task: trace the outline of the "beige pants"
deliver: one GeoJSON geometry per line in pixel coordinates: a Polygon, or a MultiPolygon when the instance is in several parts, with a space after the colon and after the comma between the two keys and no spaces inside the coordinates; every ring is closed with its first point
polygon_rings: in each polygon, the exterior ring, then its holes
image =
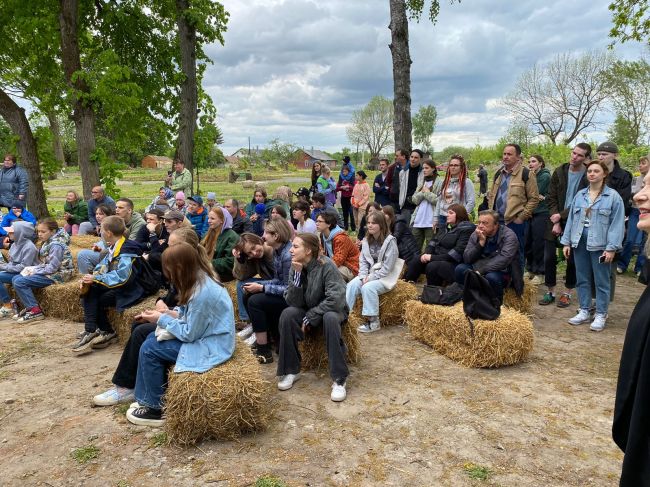
{"type": "Polygon", "coordinates": [[[343,277],[346,283],[350,281],[355,277],[353,273],[350,269],[345,266],[339,266],[338,269],[340,273],[343,277]]]}
{"type": "Polygon", "coordinates": [[[366,208],[357,207],[353,207],[353,216],[355,220],[356,228],[360,230],[361,221],[364,216],[365,216],[366,212],[366,208]]]}

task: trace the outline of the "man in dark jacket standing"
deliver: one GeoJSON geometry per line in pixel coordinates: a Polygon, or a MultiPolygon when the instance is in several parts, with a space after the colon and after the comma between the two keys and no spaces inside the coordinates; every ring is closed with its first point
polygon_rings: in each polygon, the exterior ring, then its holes
{"type": "Polygon", "coordinates": [[[4,207],[10,209],[13,202],[19,200],[26,202],[28,187],[28,177],[26,172],[23,168],[16,165],[16,157],[12,154],[5,154],[2,168],[0,171],[0,207],[4,207]]]}
{"type": "Polygon", "coordinates": [[[596,152],[599,160],[608,166],[609,172],[606,183],[609,187],[617,191],[621,197],[625,206],[625,211],[626,217],[630,212],[631,204],[632,176],[630,172],[622,168],[617,158],[618,154],[618,149],[617,145],[610,141],[606,141],[599,145],[596,152]]]}
{"type": "Polygon", "coordinates": [[[483,196],[487,194],[488,188],[488,173],[483,164],[480,164],[478,169],[477,174],[479,181],[479,194],[483,196]]]}
{"type": "Polygon", "coordinates": [[[373,185],[373,192],[375,195],[375,201],[382,206],[389,205],[390,203],[390,182],[393,180],[388,178],[389,168],[390,167],[387,159],[380,159],[379,166],[380,174],[376,175],[373,185]]]}

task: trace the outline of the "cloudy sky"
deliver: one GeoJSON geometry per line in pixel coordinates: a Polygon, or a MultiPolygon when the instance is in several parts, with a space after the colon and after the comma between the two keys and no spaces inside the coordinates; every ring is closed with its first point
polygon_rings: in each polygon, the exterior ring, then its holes
{"type": "MultiPolygon", "coordinates": [[[[274,138],[301,146],[334,151],[350,145],[345,130],[353,111],[363,107],[375,94],[392,98],[392,67],[389,47],[389,0],[330,0],[317,2],[309,0],[222,0],[230,16],[224,45],[209,45],[206,50],[215,63],[208,68],[203,84],[216,104],[225,140],[223,148],[226,155],[249,144],[261,147],[274,138]]],[[[496,107],[496,101],[510,90],[519,75],[537,62],[549,61],[556,53],[604,49],[607,45],[611,19],[607,0],[544,1],[464,0],[459,4],[442,0],[438,24],[434,27],[424,15],[420,23],[410,22],[410,39],[413,113],[422,105],[433,104],[438,109],[438,122],[433,139],[434,149],[439,150],[449,145],[493,144],[506,130],[509,121],[496,107]]],[[[616,49],[617,56],[633,59],[642,55],[640,44],[626,44],[616,49]]]]}

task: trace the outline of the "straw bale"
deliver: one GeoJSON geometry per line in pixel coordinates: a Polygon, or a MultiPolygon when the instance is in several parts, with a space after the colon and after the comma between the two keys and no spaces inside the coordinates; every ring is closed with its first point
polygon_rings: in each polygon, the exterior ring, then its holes
{"type": "Polygon", "coordinates": [[[236,323],[239,320],[238,305],[237,299],[236,288],[237,280],[227,282],[223,284],[227,291],[232,301],[234,314],[234,319],[236,323]]]}
{"type": "Polygon", "coordinates": [[[118,336],[120,344],[125,345],[129,338],[131,333],[131,327],[135,320],[135,316],[147,309],[154,309],[158,295],[154,295],[145,299],[133,306],[128,308],[121,313],[119,313],[114,309],[110,309],[108,316],[111,323],[118,336]]]}
{"type": "Polygon", "coordinates": [[[502,307],[500,317],[496,320],[474,320],[474,336],[471,335],[469,322],[463,311],[462,302],[452,306],[429,305],[416,301],[409,301],[406,306],[406,321],[414,338],[430,346],[442,354],[466,367],[496,367],[515,364],[525,359],[533,348],[534,335],[532,322],[527,316],[513,309],[502,307]]]}
{"type": "MultiPolygon", "coordinates": [[[[379,296],[379,317],[381,326],[391,326],[404,324],[404,311],[406,302],[410,300],[417,299],[418,293],[416,286],[412,283],[398,280],[397,285],[390,291],[379,296]]],[[[354,324],[355,328],[366,321],[362,316],[362,303],[361,296],[358,296],[354,308],[350,314],[350,324],[354,324]]]]}
{"type": "Polygon", "coordinates": [[[70,247],[76,247],[80,249],[88,249],[92,248],[93,244],[102,239],[94,235],[73,235],[70,239],[70,247]]]}
{"type": "Polygon", "coordinates": [[[170,442],[182,445],[194,444],[207,439],[229,440],[240,436],[245,433],[264,430],[269,422],[271,411],[271,390],[270,383],[262,378],[261,367],[248,348],[242,341],[236,339],[236,349],[232,358],[228,361],[202,374],[189,372],[169,374],[168,387],[164,400],[165,428],[170,442]]]}
{"type": "MultiPolygon", "coordinates": [[[[299,348],[301,357],[301,367],[303,370],[316,369],[326,369],[328,366],[328,357],[324,337],[322,332],[322,328],[318,327],[311,330],[299,344],[299,348]]],[[[349,365],[356,365],[361,358],[361,354],[357,328],[360,323],[353,324],[349,319],[348,322],[343,324],[341,330],[342,338],[347,349],[346,360],[349,365]]]]}
{"type": "Polygon", "coordinates": [[[40,289],[34,289],[34,295],[43,311],[46,316],[53,318],[78,322],[83,322],[83,309],[80,299],[80,276],[74,275],[72,279],[64,283],[56,284],[40,289]]]}
{"type": "Polygon", "coordinates": [[[504,297],[504,306],[514,309],[524,314],[530,315],[537,298],[537,294],[538,286],[530,282],[530,280],[525,280],[524,289],[521,297],[517,296],[513,288],[509,287],[505,292],[504,297]]]}

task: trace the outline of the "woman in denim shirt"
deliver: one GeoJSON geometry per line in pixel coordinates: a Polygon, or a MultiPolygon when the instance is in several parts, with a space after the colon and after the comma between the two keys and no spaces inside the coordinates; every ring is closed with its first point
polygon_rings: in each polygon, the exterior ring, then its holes
{"type": "Polygon", "coordinates": [[[610,282],[611,264],[616,252],[622,248],[625,214],[623,201],[617,192],[606,186],[605,182],[609,172],[605,164],[596,160],[587,164],[587,178],[590,186],[578,192],[573,200],[564,232],[561,239],[565,258],[568,258],[573,248],[577,278],[577,290],[580,306],[577,315],[568,320],[571,325],[578,325],[590,320],[589,309],[591,304],[592,274],[595,281],[596,297],[596,313],[590,327],[591,331],[602,331],[605,326],[610,298],[610,282]]]}

